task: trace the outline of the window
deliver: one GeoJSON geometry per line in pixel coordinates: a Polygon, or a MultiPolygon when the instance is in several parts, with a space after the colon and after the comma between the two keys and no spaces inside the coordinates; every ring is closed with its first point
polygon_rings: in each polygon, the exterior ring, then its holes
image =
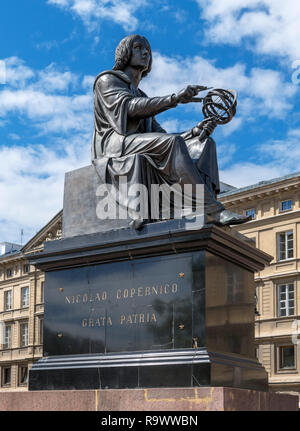
{"type": "Polygon", "coordinates": [[[282,201],[281,204],[281,211],[287,211],[292,209],[292,200],[285,200],[287,201],[282,201]]]}
{"type": "Polygon", "coordinates": [[[6,271],[7,278],[8,277],[12,277],[13,275],[13,268],[8,268],[6,271]]]}
{"type": "Polygon", "coordinates": [[[255,209],[249,209],[247,210],[246,211],[246,216],[251,216],[251,219],[255,219],[255,209]]]}
{"type": "Polygon", "coordinates": [[[42,344],[43,342],[43,320],[41,317],[39,320],[39,343],[42,344]]]}
{"type": "Polygon", "coordinates": [[[22,288],[21,292],[22,304],[22,308],[28,307],[29,305],[29,287],[26,287],[22,288]]]}
{"type": "Polygon", "coordinates": [[[289,231],[287,232],[279,233],[278,236],[278,260],[284,260],[289,259],[294,257],[293,250],[293,231],[289,231]]]}
{"type": "Polygon", "coordinates": [[[11,346],[11,325],[5,325],[4,332],[4,349],[9,349],[11,346]]]}
{"type": "Polygon", "coordinates": [[[4,310],[7,311],[11,310],[12,308],[12,290],[9,290],[4,292],[4,310]]]}
{"type": "Polygon", "coordinates": [[[256,316],[260,316],[260,314],[258,308],[259,299],[258,298],[258,288],[256,285],[254,297],[254,301],[255,305],[254,312],[256,316]]]}
{"type": "Polygon", "coordinates": [[[29,273],[30,271],[30,265],[29,264],[25,264],[24,266],[23,264],[23,272],[25,273],[29,273]]]}
{"type": "Polygon", "coordinates": [[[28,378],[28,367],[26,366],[20,366],[19,369],[19,385],[22,385],[27,384],[28,378]]]}
{"type": "Polygon", "coordinates": [[[20,341],[21,347],[24,347],[28,345],[28,323],[23,323],[21,324],[20,325],[20,341]]]}
{"type": "Polygon", "coordinates": [[[283,370],[286,369],[294,369],[295,367],[295,353],[294,346],[282,346],[280,347],[279,348],[279,369],[283,370]]]}
{"type": "Polygon", "coordinates": [[[42,282],[41,285],[41,303],[45,302],[44,301],[44,282],[42,282]]]}
{"type": "Polygon", "coordinates": [[[2,377],[3,385],[10,385],[11,383],[11,368],[9,367],[3,367],[3,372],[2,377]]]}
{"type": "Polygon", "coordinates": [[[294,284],[292,283],[288,284],[278,285],[278,316],[280,317],[289,316],[294,314],[295,307],[295,303],[294,284]]]}

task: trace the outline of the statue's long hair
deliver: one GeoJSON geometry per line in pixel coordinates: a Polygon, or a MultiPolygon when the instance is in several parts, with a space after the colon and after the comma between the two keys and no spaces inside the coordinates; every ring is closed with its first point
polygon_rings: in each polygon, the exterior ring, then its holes
{"type": "Polygon", "coordinates": [[[140,38],[144,40],[148,46],[150,54],[150,59],[148,69],[142,73],[142,77],[146,76],[150,73],[152,65],[152,53],[150,45],[148,41],[145,37],[135,34],[134,35],[130,35],[122,39],[118,45],[115,52],[115,64],[112,70],[124,70],[129,63],[132,53],[132,47],[134,42],[136,38],[140,38]]]}

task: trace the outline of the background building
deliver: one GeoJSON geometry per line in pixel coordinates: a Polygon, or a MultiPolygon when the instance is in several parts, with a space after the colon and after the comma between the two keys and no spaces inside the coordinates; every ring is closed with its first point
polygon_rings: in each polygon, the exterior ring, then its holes
{"type": "Polygon", "coordinates": [[[255,277],[258,313],[256,317],[255,334],[257,349],[257,356],[268,372],[270,389],[276,391],[296,392],[300,394],[300,338],[296,337],[300,329],[300,172],[268,181],[261,182],[252,186],[228,191],[219,195],[219,200],[229,209],[239,213],[251,214],[253,220],[235,228],[241,233],[254,240],[258,248],[275,257],[268,268],[256,273],[255,277]]]}
{"type": "Polygon", "coordinates": [[[39,359],[42,355],[43,329],[44,301],[44,274],[30,265],[27,260],[27,255],[42,250],[44,241],[60,238],[61,234],[61,213],[59,213],[27,244],[23,248],[18,245],[7,243],[0,243],[0,371],[0,384],[1,390],[27,390],[28,372],[33,363],[39,359]]]}

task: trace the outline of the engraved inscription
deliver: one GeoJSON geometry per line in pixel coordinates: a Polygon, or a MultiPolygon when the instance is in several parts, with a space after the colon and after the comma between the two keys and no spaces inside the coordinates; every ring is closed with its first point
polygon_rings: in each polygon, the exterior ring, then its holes
{"type": "MultiPolygon", "coordinates": [[[[103,303],[109,300],[122,304],[124,300],[129,300],[133,298],[144,297],[152,297],[168,295],[169,296],[177,294],[179,289],[177,282],[164,283],[153,285],[128,288],[121,288],[114,289],[108,292],[104,291],[97,292],[93,294],[89,293],[78,294],[64,297],[64,302],[67,304],[84,304],[88,305],[92,304],[103,303]]],[[[114,324],[125,326],[135,325],[152,324],[157,322],[157,317],[155,313],[147,312],[128,314],[120,314],[119,317],[114,317],[114,324]]],[[[92,318],[88,317],[81,319],[81,328],[97,328],[111,326],[113,325],[112,316],[97,316],[92,318]]],[[[90,310],[94,311],[94,308],[90,308],[90,310]]]]}
{"type": "Polygon", "coordinates": [[[123,299],[132,298],[136,296],[144,296],[163,295],[176,294],[178,291],[178,287],[177,283],[172,283],[174,284],[167,284],[154,286],[150,286],[134,288],[117,289],[116,294],[116,298],[119,299],[123,299]]]}
{"type": "Polygon", "coordinates": [[[157,322],[157,319],[155,313],[142,313],[138,314],[120,315],[120,323],[121,325],[126,324],[130,324],[128,325],[135,324],[148,323],[157,322]]]}
{"type": "Polygon", "coordinates": [[[83,328],[88,327],[99,327],[107,325],[112,326],[112,319],[109,315],[108,317],[102,316],[97,317],[99,318],[86,318],[82,319],[82,326],[83,328]]]}
{"type": "Polygon", "coordinates": [[[88,303],[99,302],[99,303],[107,300],[107,292],[105,291],[101,293],[97,292],[96,294],[89,294],[87,293],[70,296],[66,296],[65,299],[65,303],[69,304],[82,303],[88,303]]]}

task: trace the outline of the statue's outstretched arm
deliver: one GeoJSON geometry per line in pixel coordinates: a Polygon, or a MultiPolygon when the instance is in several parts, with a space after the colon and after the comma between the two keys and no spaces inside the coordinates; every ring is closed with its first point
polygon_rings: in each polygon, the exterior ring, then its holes
{"type": "Polygon", "coordinates": [[[147,97],[134,97],[129,100],[128,105],[128,116],[132,118],[142,118],[154,116],[171,108],[177,107],[177,102],[173,96],[174,95],[168,95],[170,96],[149,98],[147,97]]]}
{"type": "Polygon", "coordinates": [[[205,86],[195,85],[189,85],[178,93],[170,95],[164,97],[160,97],[148,98],[149,97],[135,98],[135,97],[130,100],[128,104],[128,116],[134,118],[143,118],[153,116],[165,111],[176,106],[180,103],[186,104],[192,102],[194,97],[200,92],[209,89],[205,86]]]}

